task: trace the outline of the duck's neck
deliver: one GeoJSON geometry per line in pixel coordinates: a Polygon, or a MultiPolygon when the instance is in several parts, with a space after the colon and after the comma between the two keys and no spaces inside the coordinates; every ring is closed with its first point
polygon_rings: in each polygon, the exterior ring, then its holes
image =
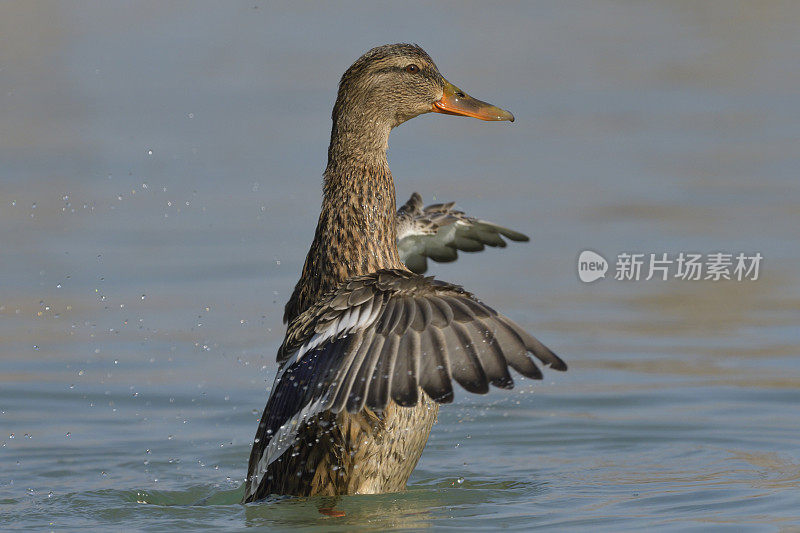
{"type": "Polygon", "coordinates": [[[304,265],[302,275],[286,308],[284,318],[288,323],[305,310],[327,291],[353,276],[367,274],[384,268],[404,268],[398,256],[397,243],[395,189],[386,157],[387,127],[384,135],[380,131],[366,136],[363,127],[357,134],[334,126],[329,151],[329,161],[324,176],[324,197],[315,236],[304,265]]]}

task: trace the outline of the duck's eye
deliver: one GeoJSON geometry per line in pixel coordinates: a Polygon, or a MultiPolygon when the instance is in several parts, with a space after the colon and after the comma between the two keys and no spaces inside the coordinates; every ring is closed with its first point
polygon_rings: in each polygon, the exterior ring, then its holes
{"type": "Polygon", "coordinates": [[[405,70],[410,73],[417,73],[421,70],[420,69],[416,64],[411,64],[407,66],[406,65],[405,70]]]}

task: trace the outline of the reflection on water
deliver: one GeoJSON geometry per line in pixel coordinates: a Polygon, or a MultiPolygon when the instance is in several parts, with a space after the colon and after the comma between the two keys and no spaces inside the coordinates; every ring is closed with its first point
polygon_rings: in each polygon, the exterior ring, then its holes
{"type": "Polygon", "coordinates": [[[800,101],[800,8],[792,2],[698,2],[547,4],[453,8],[447,4],[275,6],[258,1],[244,4],[93,4],[7,3],[0,5],[0,371],[0,520],[9,527],[114,528],[134,523],[143,528],[416,529],[428,527],[585,529],[798,528],[800,362],[800,249],[798,245],[800,101]],[[274,354],[282,339],[281,310],[301,267],[316,219],[337,77],[352,60],[373,44],[415,40],[431,53],[444,73],[469,92],[514,111],[513,126],[428,115],[394,131],[389,156],[400,197],[418,189],[429,200],[455,200],[469,212],[531,234],[532,242],[470,256],[431,269],[441,278],[462,284],[527,327],[570,362],[570,372],[481,397],[462,395],[444,409],[408,491],[400,494],[344,497],[335,501],[284,499],[245,507],[238,504],[251,439],[275,369],[274,354]],[[765,259],[758,282],[616,281],[578,282],[574,258],[587,247],[611,258],[620,252],[761,252],[765,259]]]}

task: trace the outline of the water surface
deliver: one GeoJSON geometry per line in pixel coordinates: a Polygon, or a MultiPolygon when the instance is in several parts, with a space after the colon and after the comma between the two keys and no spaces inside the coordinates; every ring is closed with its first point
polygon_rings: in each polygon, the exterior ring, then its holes
{"type": "Polygon", "coordinates": [[[560,2],[487,6],[480,3],[294,5],[257,2],[231,4],[7,3],[0,6],[0,470],[0,524],[12,529],[228,529],[374,530],[422,528],[596,530],[794,530],[800,527],[800,240],[800,155],[800,8],[792,2],[560,2]],[[333,99],[339,75],[366,48],[393,41],[415,41],[427,49],[449,79],[474,95],[512,110],[518,119],[512,126],[436,115],[416,119],[393,132],[389,157],[401,202],[415,189],[427,199],[457,200],[465,210],[531,234],[533,240],[433,267],[431,273],[469,289],[528,328],[570,363],[568,374],[548,372],[540,384],[518,379],[515,391],[467,396],[444,408],[406,493],[349,497],[336,501],[289,499],[239,506],[250,444],[275,371],[274,356],[283,336],[282,309],[301,268],[316,223],[333,99]],[[758,282],[578,281],[575,260],[587,247],[612,258],[619,252],[761,252],[765,258],[758,282]],[[335,519],[317,510],[332,504],[346,515],[335,519]]]}

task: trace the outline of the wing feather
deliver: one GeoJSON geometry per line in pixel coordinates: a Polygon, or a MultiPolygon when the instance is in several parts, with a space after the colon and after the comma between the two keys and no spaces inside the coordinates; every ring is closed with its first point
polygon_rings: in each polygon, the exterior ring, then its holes
{"type": "Polygon", "coordinates": [[[460,322],[470,322],[476,318],[472,310],[459,298],[451,296],[444,296],[442,298],[450,308],[453,314],[453,320],[460,322]]]}
{"type": "Polygon", "coordinates": [[[329,394],[329,400],[327,408],[333,412],[337,413],[341,411],[344,406],[351,389],[358,370],[363,360],[364,356],[373,336],[373,329],[367,329],[356,332],[348,345],[347,352],[347,358],[340,367],[336,377],[338,384],[334,393],[329,394]]]}
{"type": "Polygon", "coordinates": [[[482,367],[477,351],[466,327],[458,322],[454,322],[444,332],[449,345],[447,350],[451,355],[451,369],[454,379],[469,392],[481,394],[485,394],[489,389],[489,383],[485,372],[482,367]]]}
{"type": "Polygon", "coordinates": [[[417,332],[421,332],[428,328],[431,324],[433,311],[432,312],[430,301],[426,298],[420,298],[415,300],[416,306],[416,310],[414,319],[410,326],[417,332]]]}
{"type": "MultiPolygon", "coordinates": [[[[454,399],[453,380],[472,393],[486,393],[491,385],[503,388],[514,387],[508,366],[527,377],[541,379],[542,375],[529,353],[556,370],[566,370],[566,364],[544,345],[511,320],[499,314],[459,287],[400,270],[383,270],[369,275],[351,278],[292,321],[278,355],[281,366],[261,420],[252,453],[248,478],[254,477],[289,448],[301,426],[324,411],[356,413],[367,407],[381,413],[391,400],[401,406],[413,406],[420,400],[420,389],[437,402],[448,403],[454,399]]],[[[436,209],[452,209],[444,204],[436,209]]]]}
{"type": "Polygon", "coordinates": [[[449,359],[446,355],[447,351],[446,341],[440,329],[436,328],[431,328],[421,336],[422,353],[419,382],[421,387],[429,397],[440,403],[451,403],[454,397],[451,379],[449,359]]]}
{"type": "Polygon", "coordinates": [[[399,339],[396,335],[390,334],[386,339],[381,350],[379,359],[375,367],[367,396],[367,405],[374,410],[378,411],[382,411],[388,403],[395,362],[398,353],[399,339]]]}
{"type": "Polygon", "coordinates": [[[366,402],[374,371],[381,354],[383,345],[386,341],[386,337],[376,333],[370,345],[360,368],[354,381],[347,401],[346,408],[349,413],[356,413],[362,410],[366,402]]]}
{"type": "Polygon", "coordinates": [[[406,407],[416,405],[418,398],[418,371],[421,348],[420,343],[420,336],[415,330],[411,330],[401,337],[392,380],[392,387],[391,398],[399,405],[406,407]]]}
{"type": "Polygon", "coordinates": [[[509,365],[515,370],[524,376],[535,379],[542,379],[542,373],[527,354],[527,349],[524,341],[517,332],[502,320],[496,320],[492,322],[494,336],[498,338],[509,365]]]}
{"type": "Polygon", "coordinates": [[[417,305],[412,297],[403,297],[402,300],[403,305],[402,314],[397,322],[397,324],[392,330],[395,335],[402,336],[404,335],[414,321],[416,315],[417,305]]]}
{"type": "Polygon", "coordinates": [[[432,311],[432,324],[439,329],[447,326],[453,321],[453,309],[443,300],[435,296],[431,296],[426,299],[429,301],[432,311]]]}
{"type": "Polygon", "coordinates": [[[490,383],[499,388],[509,389],[513,387],[513,380],[508,371],[508,364],[502,350],[492,332],[479,320],[475,320],[464,325],[469,333],[470,339],[480,361],[483,369],[490,383]]]}
{"type": "Polygon", "coordinates": [[[502,316],[498,316],[498,320],[512,330],[523,342],[527,351],[531,352],[541,361],[556,370],[563,371],[567,371],[567,365],[553,352],[534,337],[526,332],[520,327],[507,318],[502,316]]]}
{"type": "Polygon", "coordinates": [[[451,262],[457,259],[458,251],[469,252],[478,252],[484,250],[486,246],[504,248],[507,244],[503,237],[513,241],[525,242],[530,239],[521,233],[490,222],[469,216],[454,208],[454,202],[431,204],[424,208],[421,196],[415,192],[407,202],[397,211],[397,221],[398,249],[401,259],[410,270],[421,274],[427,270],[427,258],[440,262],[451,262]]]}

